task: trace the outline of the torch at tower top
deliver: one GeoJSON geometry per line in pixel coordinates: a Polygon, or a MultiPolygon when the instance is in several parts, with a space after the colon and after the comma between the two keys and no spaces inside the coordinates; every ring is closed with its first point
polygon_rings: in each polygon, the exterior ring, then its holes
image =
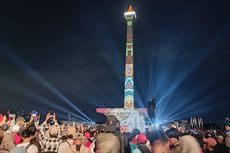
{"type": "Polygon", "coordinates": [[[124,13],[124,15],[127,21],[128,20],[132,20],[136,18],[136,14],[135,11],[134,11],[132,6],[130,5],[127,12],[124,13]]]}

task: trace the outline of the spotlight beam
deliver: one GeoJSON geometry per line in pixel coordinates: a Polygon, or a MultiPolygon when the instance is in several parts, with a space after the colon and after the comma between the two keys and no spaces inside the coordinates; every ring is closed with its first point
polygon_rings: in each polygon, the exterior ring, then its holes
{"type": "Polygon", "coordinates": [[[33,77],[36,79],[46,87],[49,89],[50,89],[51,92],[64,101],[72,107],[78,112],[90,121],[92,121],[91,119],[78,108],[67,98],[59,91],[52,85],[39,74],[36,72],[31,68],[23,61],[16,56],[16,55],[9,51],[7,51],[3,49],[1,51],[14,62],[17,64],[26,71],[33,77]]]}
{"type": "Polygon", "coordinates": [[[19,94],[26,97],[31,99],[42,103],[43,104],[52,108],[53,107],[55,107],[55,109],[59,110],[59,111],[67,114],[68,113],[72,115],[76,116],[81,119],[85,121],[89,121],[84,118],[75,114],[63,107],[59,105],[58,105],[52,101],[33,92],[32,91],[22,87],[20,87],[17,85],[14,84],[12,80],[7,80],[6,78],[2,78],[4,79],[4,82],[2,82],[1,80],[0,85],[5,87],[5,88],[17,93],[18,94],[19,94]]]}

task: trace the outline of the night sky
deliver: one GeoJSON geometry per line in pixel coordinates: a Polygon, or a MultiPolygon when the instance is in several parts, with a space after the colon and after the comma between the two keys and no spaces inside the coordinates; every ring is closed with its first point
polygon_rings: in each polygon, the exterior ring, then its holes
{"type": "Polygon", "coordinates": [[[145,107],[154,94],[157,102],[157,115],[158,121],[188,118],[192,116],[203,116],[205,121],[222,121],[229,113],[230,101],[230,3],[226,0],[213,1],[149,0],[126,1],[122,0],[105,0],[75,1],[71,2],[58,0],[52,1],[12,1],[6,0],[0,2],[0,108],[2,112],[8,109],[30,111],[34,109],[43,114],[48,111],[53,110],[57,112],[60,118],[66,118],[68,113],[78,115],[84,118],[88,117],[95,121],[103,119],[102,115],[96,113],[95,109],[99,107],[123,107],[124,73],[125,55],[126,23],[123,14],[127,9],[129,4],[133,4],[137,17],[134,27],[135,101],[135,107],[145,107]]]}

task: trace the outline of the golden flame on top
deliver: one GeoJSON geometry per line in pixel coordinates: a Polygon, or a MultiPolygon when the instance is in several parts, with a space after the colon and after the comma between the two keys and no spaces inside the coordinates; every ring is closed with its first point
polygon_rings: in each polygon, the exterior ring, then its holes
{"type": "Polygon", "coordinates": [[[128,9],[128,12],[132,12],[133,11],[133,7],[130,5],[128,9]]]}

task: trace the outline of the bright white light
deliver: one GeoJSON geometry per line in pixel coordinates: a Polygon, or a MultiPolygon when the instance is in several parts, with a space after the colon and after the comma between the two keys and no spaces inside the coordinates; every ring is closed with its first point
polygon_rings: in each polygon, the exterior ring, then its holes
{"type": "Polygon", "coordinates": [[[125,12],[124,15],[126,16],[131,15],[135,15],[136,17],[136,15],[135,11],[130,11],[132,12],[125,12]]]}

